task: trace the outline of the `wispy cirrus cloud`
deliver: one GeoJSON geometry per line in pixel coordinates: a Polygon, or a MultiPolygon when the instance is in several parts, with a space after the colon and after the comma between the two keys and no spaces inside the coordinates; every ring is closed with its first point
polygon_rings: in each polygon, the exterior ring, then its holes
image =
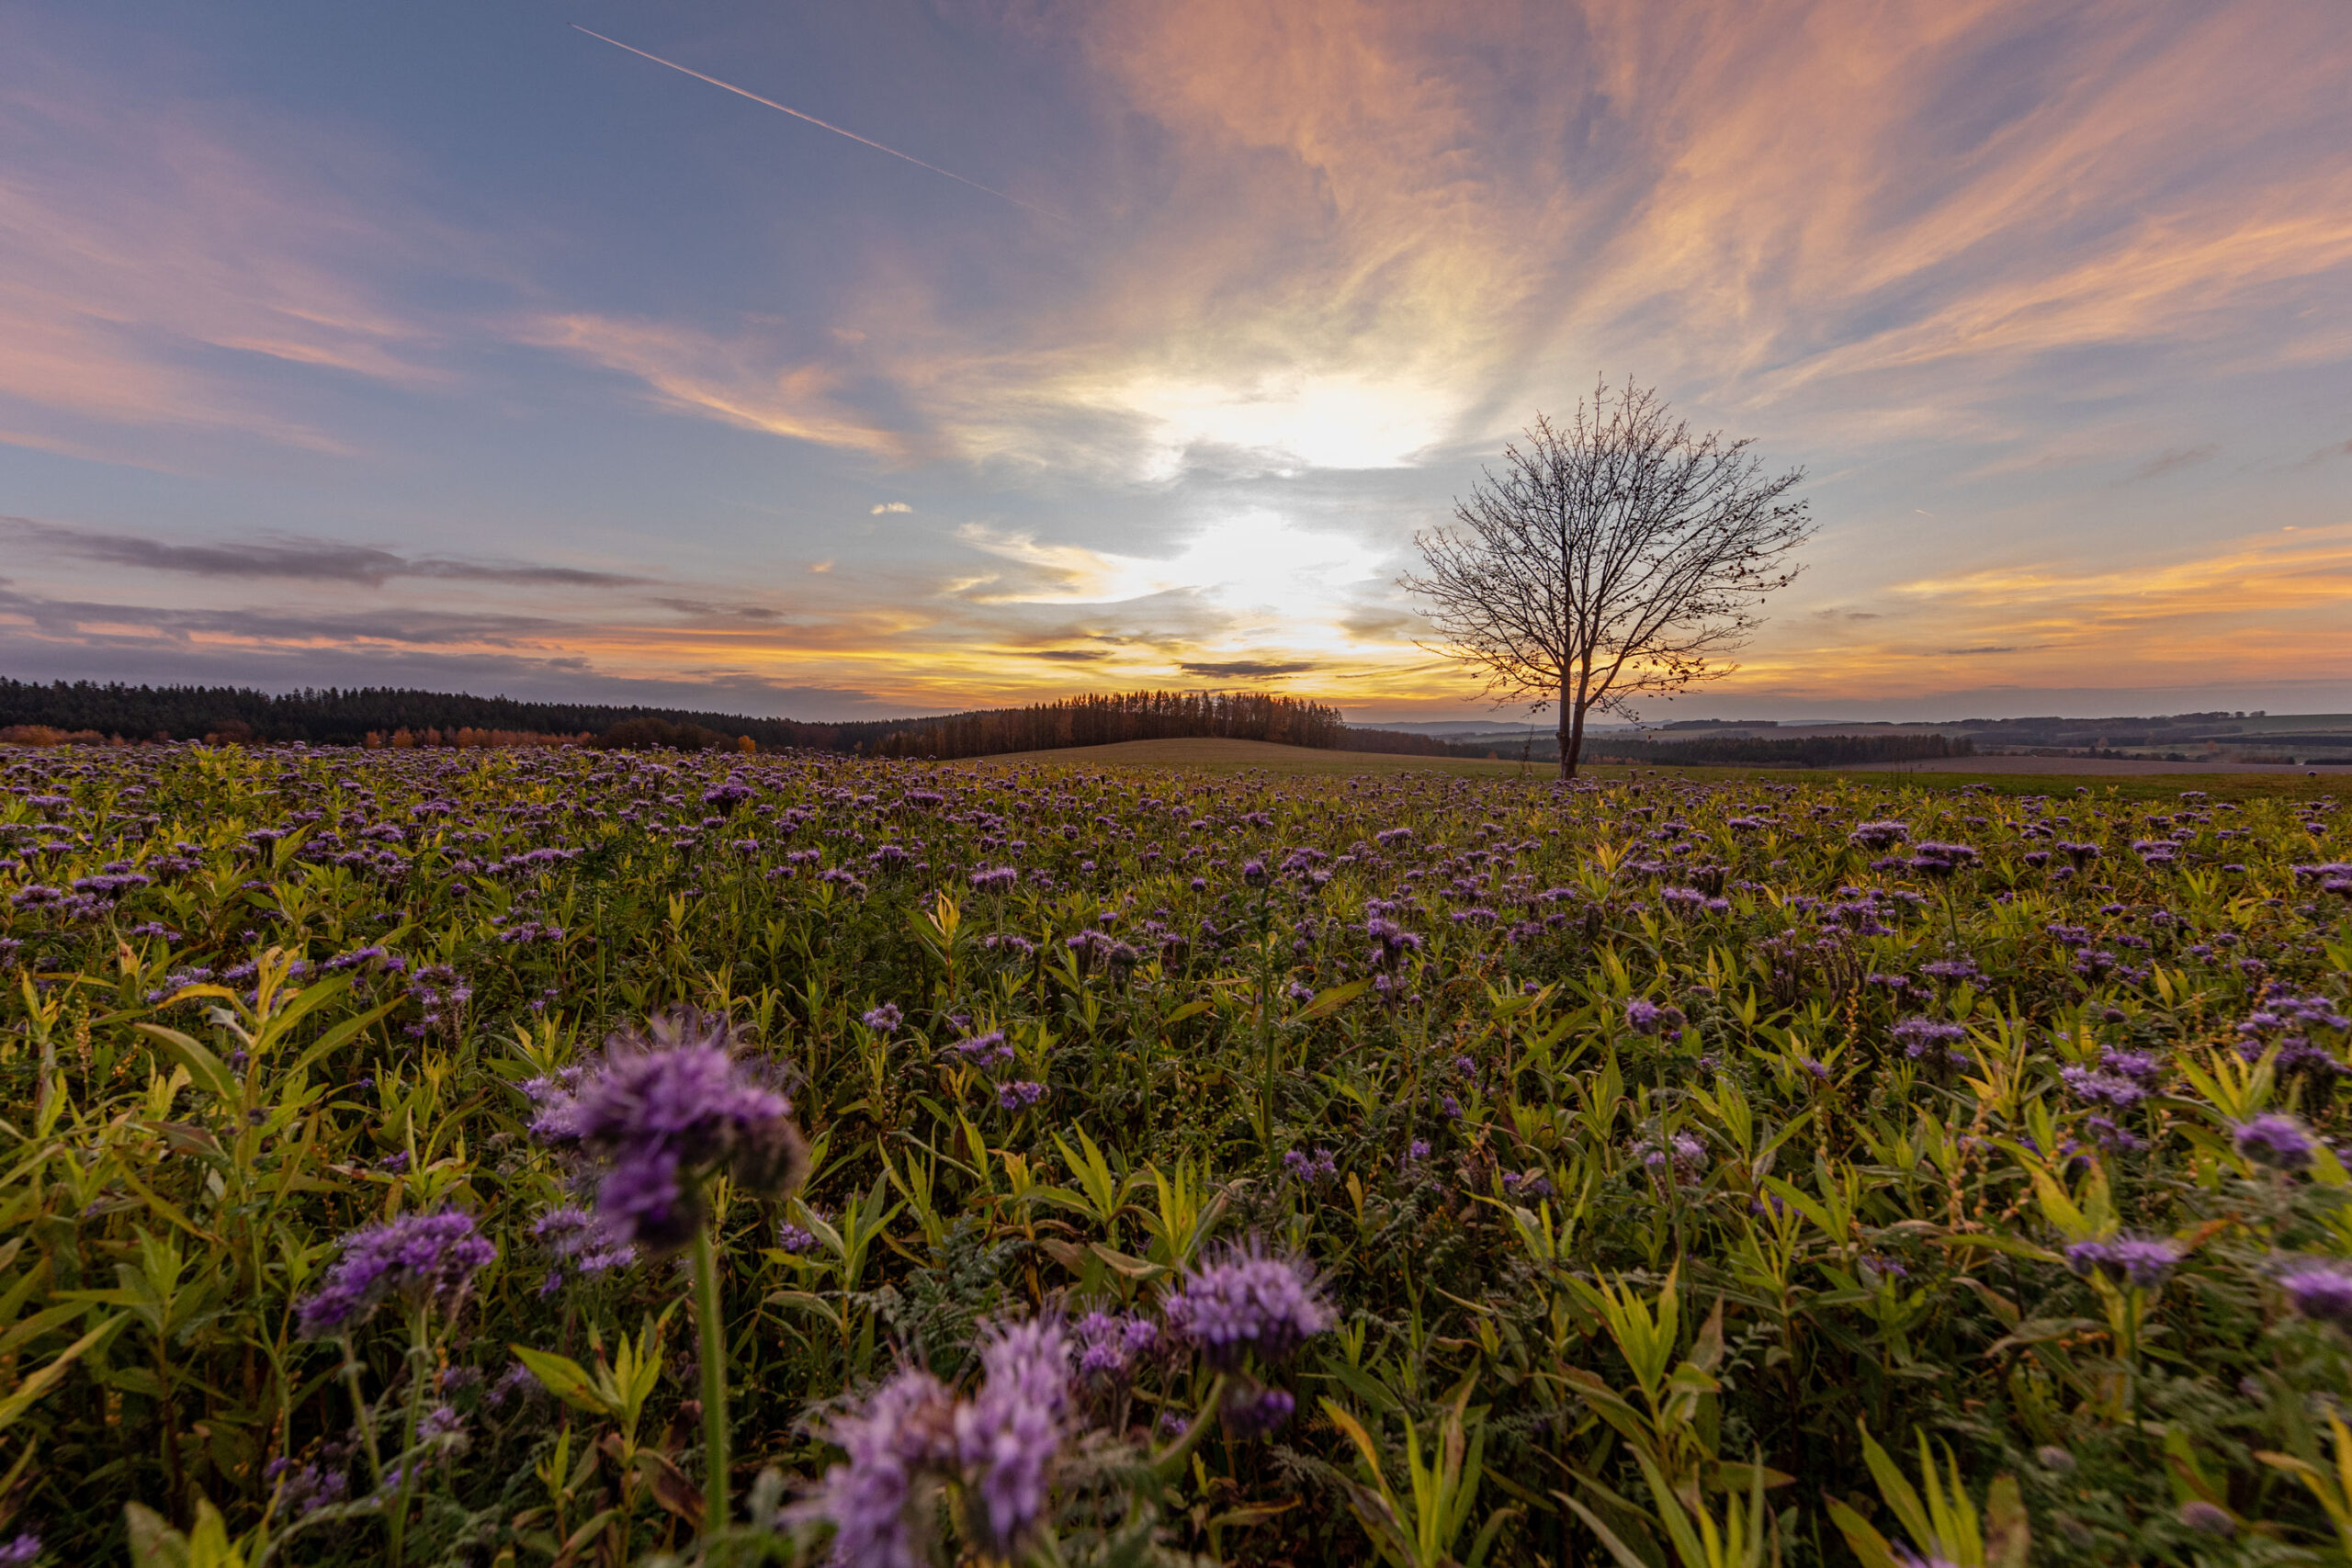
{"type": "Polygon", "coordinates": [[[450,389],[450,376],[435,363],[443,334],[428,314],[400,301],[393,276],[422,275],[480,247],[401,200],[396,217],[382,206],[400,181],[380,153],[308,126],[301,132],[162,85],[125,105],[119,85],[48,49],[30,25],[0,26],[17,68],[0,79],[0,141],[40,155],[11,157],[0,171],[0,440],[81,456],[153,462],[158,449],[139,432],[174,432],[213,440],[233,435],[335,455],[355,450],[355,440],[270,379],[303,370],[412,389],[450,389]]]}
{"type": "Polygon", "coordinates": [[[377,547],[296,536],[184,544],[132,534],[74,528],[26,518],[0,515],[0,530],[53,557],[154,572],[243,581],[276,579],[374,586],[402,579],[514,586],[613,588],[642,584],[650,580],[640,576],[524,562],[405,556],[377,547]]]}

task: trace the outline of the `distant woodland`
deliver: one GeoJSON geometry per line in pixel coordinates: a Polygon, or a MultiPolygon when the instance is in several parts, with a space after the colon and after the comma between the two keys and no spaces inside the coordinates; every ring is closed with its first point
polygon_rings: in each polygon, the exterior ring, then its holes
{"type": "MultiPolygon", "coordinates": [[[[97,744],[170,740],[391,748],[581,745],[618,749],[800,749],[864,755],[945,760],[1158,739],[1218,737],[1355,751],[1543,761],[1553,758],[1553,738],[1539,734],[1511,749],[1458,745],[1423,735],[1347,726],[1335,707],[1300,699],[1253,693],[1148,692],[1077,697],[1030,705],[917,718],[821,724],[692,710],[549,703],[390,688],[323,689],[272,694],[241,688],[19,682],[0,677],[0,741],[97,744]]],[[[1829,766],[1974,755],[1973,740],[1932,734],[1768,738],[1702,735],[1668,739],[1594,739],[1587,744],[1593,760],[1662,765],[1829,766]]]]}

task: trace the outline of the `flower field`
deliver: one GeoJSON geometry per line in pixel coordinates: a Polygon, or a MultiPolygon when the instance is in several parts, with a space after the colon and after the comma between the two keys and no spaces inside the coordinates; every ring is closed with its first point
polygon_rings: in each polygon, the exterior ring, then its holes
{"type": "Polygon", "coordinates": [[[2352,1067],[2352,825],[2328,795],[1928,790],[1903,779],[1545,782],[1397,771],[1359,778],[735,756],[145,748],[0,754],[0,1562],[616,1564],[654,1561],[1643,1564],[2341,1562],[2352,1551],[2352,1142],[2336,1084],[2352,1067]]]}

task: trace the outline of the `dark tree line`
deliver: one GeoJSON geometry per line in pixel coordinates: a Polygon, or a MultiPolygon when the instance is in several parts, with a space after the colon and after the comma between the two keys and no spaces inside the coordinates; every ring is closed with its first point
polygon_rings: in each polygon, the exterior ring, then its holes
{"type": "Polygon", "coordinates": [[[645,719],[721,733],[730,741],[745,734],[765,748],[841,749],[845,732],[887,733],[895,723],[835,726],[714,713],[620,705],[545,703],[393,688],[309,689],[277,694],[234,687],[142,686],[83,682],[40,684],[0,678],[0,728],[38,725],[66,731],[93,731],[130,740],[201,739],[221,734],[263,742],[362,745],[371,733],[385,737],[400,730],[505,730],[556,735],[602,734],[628,720],[645,719]]]}
{"type": "Polygon", "coordinates": [[[1407,743],[1369,749],[1444,750],[1416,737],[1349,730],[1333,707],[1283,696],[1251,694],[1155,692],[1078,697],[1052,703],[926,718],[820,724],[689,710],[542,702],[388,688],[318,689],[276,694],[232,687],[139,686],[84,682],[40,684],[0,678],[0,728],[29,727],[128,740],[224,739],[265,743],[383,744],[402,734],[426,745],[459,732],[592,738],[591,744],[622,748],[700,749],[738,744],[743,736],[768,750],[793,748],[886,756],[956,758],[1148,739],[1227,737],[1322,748],[1349,747],[1370,736],[1407,743]]]}
{"type": "Polygon", "coordinates": [[[1971,739],[1916,734],[1889,736],[1823,736],[1782,739],[1724,737],[1668,740],[1623,740],[1595,738],[1587,739],[1587,754],[1596,760],[1672,764],[1801,767],[1844,766],[1872,762],[1896,762],[1976,755],[1976,747],[1971,739]]]}
{"type": "Polygon", "coordinates": [[[1155,739],[1220,737],[1320,748],[1346,747],[1350,733],[1336,708],[1289,697],[1257,694],[1148,692],[1077,697],[1029,706],[961,714],[904,724],[861,747],[867,754],[903,757],[961,758],[1155,739]]]}

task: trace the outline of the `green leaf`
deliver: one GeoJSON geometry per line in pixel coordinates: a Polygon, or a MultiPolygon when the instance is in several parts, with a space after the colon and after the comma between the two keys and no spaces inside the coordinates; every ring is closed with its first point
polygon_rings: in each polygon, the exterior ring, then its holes
{"type": "Polygon", "coordinates": [[[1294,1017],[1295,1021],[1305,1022],[1317,1021],[1337,1011],[1372,988],[1373,981],[1368,976],[1320,992],[1294,1017]]]}
{"type": "Polygon", "coordinates": [[[238,1083],[227,1066],[206,1047],[182,1032],[142,1021],[134,1026],[155,1040],[166,1055],[187,1070],[195,1085],[223,1102],[235,1102],[241,1098],[238,1083]]]}
{"type": "Polygon", "coordinates": [[[0,1401],[0,1430],[11,1425],[60,1380],[76,1359],[112,1335],[129,1317],[119,1314],[85,1334],[48,1364],[33,1372],[0,1401]]]}
{"type": "Polygon", "coordinates": [[[597,1393],[593,1377],[576,1362],[560,1355],[512,1344],[513,1353],[548,1392],[563,1401],[592,1413],[610,1416],[618,1415],[597,1393]]]}

